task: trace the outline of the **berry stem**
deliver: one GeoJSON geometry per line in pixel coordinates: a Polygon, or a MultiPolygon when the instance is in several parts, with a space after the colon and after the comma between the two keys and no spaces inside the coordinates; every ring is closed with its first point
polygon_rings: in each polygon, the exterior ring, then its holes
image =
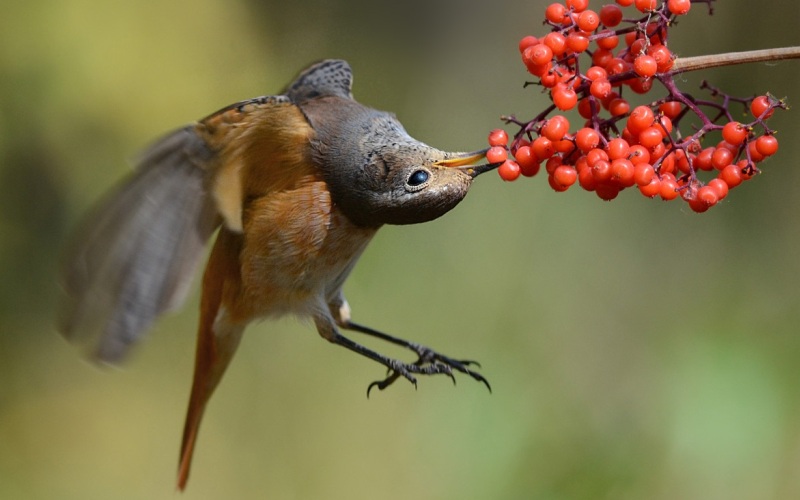
{"type": "Polygon", "coordinates": [[[769,62],[787,59],[795,59],[800,58],[800,46],[789,47],[728,53],[680,58],[676,59],[670,73],[673,74],[703,69],[747,63],[762,62],[769,62]]]}

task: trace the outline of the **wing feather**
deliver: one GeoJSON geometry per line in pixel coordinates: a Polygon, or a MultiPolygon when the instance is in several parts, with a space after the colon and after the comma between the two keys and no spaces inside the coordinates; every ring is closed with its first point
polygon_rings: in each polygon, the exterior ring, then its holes
{"type": "Polygon", "coordinates": [[[158,315],[181,305],[185,299],[194,273],[208,240],[220,223],[220,218],[207,188],[207,180],[215,155],[190,125],[167,136],[145,152],[133,174],[96,206],[83,223],[66,257],[62,271],[62,283],[65,294],[59,320],[59,330],[67,339],[95,346],[94,355],[103,362],[116,362],[122,359],[130,346],[142,336],[158,315]]]}

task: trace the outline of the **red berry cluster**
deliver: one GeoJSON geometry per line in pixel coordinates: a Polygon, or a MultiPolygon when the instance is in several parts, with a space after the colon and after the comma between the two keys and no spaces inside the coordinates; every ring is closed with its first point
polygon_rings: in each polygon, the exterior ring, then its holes
{"type": "Polygon", "coordinates": [[[777,152],[778,143],[766,121],[776,108],[785,108],[785,103],[766,94],[755,98],[734,98],[703,82],[703,88],[711,92],[712,100],[701,100],[679,90],[675,82],[674,56],[668,48],[668,31],[678,16],[688,13],[693,3],[711,4],[715,0],[618,0],[595,11],[588,8],[589,0],[569,0],[550,4],[545,10],[545,22],[552,30],[541,38],[525,35],[518,46],[528,72],[538,78],[537,84],[547,91],[553,103],[530,121],[521,121],[512,116],[503,119],[520,127],[509,147],[507,133],[499,128],[489,135],[488,162],[500,163],[498,171],[504,181],[537,174],[543,162],[551,188],[563,192],[576,183],[607,201],[615,198],[622,189],[635,186],[647,197],[659,196],[665,200],[683,198],[696,213],[705,211],[726,196],[730,190],[759,172],[756,164],[777,152]],[[632,106],[625,94],[650,94],[656,81],[667,93],[642,105],[632,106]],[[748,106],[753,119],[746,123],[735,121],[728,107],[734,102],[748,106]],[[556,112],[576,109],[583,121],[573,129],[567,117],[556,112]],[[709,133],[721,135],[716,145],[703,147],[702,143],[709,133]],[[635,18],[626,18],[621,7],[633,7],[639,12],[635,18]],[[698,178],[699,170],[717,173],[705,183],[698,178]],[[509,148],[515,160],[508,159],[509,148]]]}

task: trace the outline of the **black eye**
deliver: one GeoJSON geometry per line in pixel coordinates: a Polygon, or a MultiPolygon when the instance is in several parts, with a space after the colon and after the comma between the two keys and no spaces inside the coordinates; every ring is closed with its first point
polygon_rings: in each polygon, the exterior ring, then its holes
{"type": "Polygon", "coordinates": [[[417,187],[427,182],[430,176],[429,172],[425,170],[416,170],[408,177],[407,184],[412,187],[417,187]]]}

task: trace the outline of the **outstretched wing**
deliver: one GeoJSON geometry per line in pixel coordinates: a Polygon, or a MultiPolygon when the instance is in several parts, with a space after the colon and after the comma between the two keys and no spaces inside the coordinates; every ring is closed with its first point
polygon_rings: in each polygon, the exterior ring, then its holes
{"type": "Polygon", "coordinates": [[[181,305],[187,295],[191,279],[206,243],[221,221],[213,201],[206,188],[209,169],[213,168],[214,154],[191,125],[167,136],[146,151],[133,175],[105,197],[86,218],[67,252],[61,276],[64,293],[58,327],[67,339],[96,346],[95,357],[104,362],[116,362],[122,358],[132,343],[139,339],[159,314],[181,305]]]}

